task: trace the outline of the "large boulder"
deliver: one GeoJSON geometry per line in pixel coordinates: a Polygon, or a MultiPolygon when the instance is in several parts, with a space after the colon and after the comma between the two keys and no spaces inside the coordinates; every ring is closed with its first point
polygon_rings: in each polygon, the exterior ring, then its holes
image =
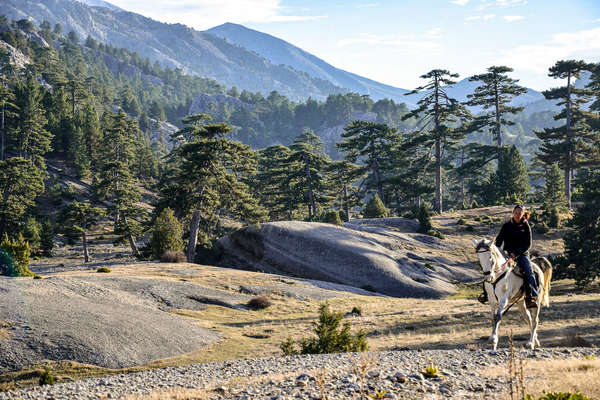
{"type": "Polygon", "coordinates": [[[397,218],[388,219],[390,226],[352,222],[343,227],[328,224],[292,221],[267,223],[259,226],[248,226],[220,239],[218,243],[221,250],[220,266],[248,269],[340,283],[357,287],[370,288],[384,294],[400,297],[418,297],[437,298],[455,293],[454,280],[471,278],[472,273],[459,262],[446,257],[453,247],[434,237],[414,233],[415,225],[413,221],[397,218]]]}

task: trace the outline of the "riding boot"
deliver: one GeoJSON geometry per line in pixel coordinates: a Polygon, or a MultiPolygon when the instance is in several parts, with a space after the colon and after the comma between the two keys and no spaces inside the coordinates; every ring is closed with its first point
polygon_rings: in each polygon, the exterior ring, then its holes
{"type": "Polygon", "coordinates": [[[526,296],[525,300],[527,308],[534,308],[538,306],[536,302],[538,295],[537,288],[537,284],[534,272],[530,262],[527,256],[521,254],[516,260],[524,276],[525,284],[524,283],[525,288],[526,296]]]}

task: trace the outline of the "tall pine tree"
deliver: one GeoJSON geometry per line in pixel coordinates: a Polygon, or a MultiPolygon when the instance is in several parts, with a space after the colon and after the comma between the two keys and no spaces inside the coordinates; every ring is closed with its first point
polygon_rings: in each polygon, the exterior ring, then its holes
{"type": "Polygon", "coordinates": [[[583,61],[569,60],[561,60],[549,69],[549,76],[558,79],[566,79],[566,85],[542,92],[547,100],[558,100],[557,104],[564,108],[553,118],[558,121],[564,121],[563,125],[553,128],[546,128],[542,131],[535,132],[542,142],[537,157],[546,164],[558,163],[564,174],[565,187],[564,189],[568,207],[571,208],[571,188],[572,177],[576,169],[593,161],[597,162],[599,158],[597,144],[600,140],[600,131],[591,129],[587,119],[595,117],[588,112],[583,110],[581,106],[589,101],[589,97],[593,92],[589,89],[580,89],[573,86],[574,80],[580,77],[582,72],[592,70],[593,66],[583,61]]]}

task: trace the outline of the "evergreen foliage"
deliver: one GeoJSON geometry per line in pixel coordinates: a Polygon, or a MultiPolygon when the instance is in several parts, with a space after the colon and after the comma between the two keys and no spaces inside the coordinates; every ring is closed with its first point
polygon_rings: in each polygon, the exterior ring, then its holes
{"type": "Polygon", "coordinates": [[[422,204],[419,209],[417,218],[419,222],[418,232],[428,234],[433,231],[433,228],[431,220],[431,212],[429,208],[426,204],[422,204]]]}
{"type": "Polygon", "coordinates": [[[422,148],[427,149],[426,155],[430,153],[430,148],[434,149],[435,201],[435,211],[442,214],[443,208],[442,202],[443,194],[443,171],[450,166],[445,162],[444,157],[453,147],[459,141],[464,138],[465,131],[455,125],[459,122],[471,118],[470,114],[466,108],[455,99],[448,96],[446,89],[456,83],[453,79],[459,75],[440,69],[435,69],[421,76],[422,79],[427,79],[427,84],[418,87],[408,94],[424,92],[424,96],[419,100],[417,108],[406,114],[403,118],[420,118],[420,122],[410,141],[407,146],[417,149],[422,148]]]}
{"type": "Polygon", "coordinates": [[[379,197],[378,193],[375,193],[365,207],[363,214],[363,218],[385,218],[389,216],[389,210],[385,206],[379,197]]]}
{"type": "Polygon", "coordinates": [[[527,168],[518,149],[513,145],[503,148],[498,163],[498,167],[492,184],[496,191],[496,198],[505,204],[513,204],[516,202],[524,202],[529,191],[530,187],[527,168]]]}
{"type": "Polygon", "coordinates": [[[545,187],[543,193],[543,198],[542,209],[544,213],[544,219],[548,226],[555,228],[560,225],[560,211],[566,208],[566,198],[564,192],[564,181],[562,177],[557,163],[553,163],[546,171],[545,177],[546,177],[545,187]]]}
{"type": "Polygon", "coordinates": [[[350,323],[346,322],[340,327],[341,322],[343,318],[343,313],[339,312],[332,312],[328,304],[324,303],[319,306],[319,320],[314,325],[313,330],[317,338],[302,338],[299,342],[300,350],[296,349],[293,341],[291,338],[285,341],[281,344],[281,348],[285,355],[302,354],[325,354],[336,353],[359,352],[365,351],[369,348],[365,339],[366,334],[362,329],[353,335],[350,330],[350,323]]]}
{"type": "Polygon", "coordinates": [[[88,251],[87,233],[92,227],[98,223],[98,218],[104,215],[104,209],[92,206],[90,202],[82,202],[74,201],[61,211],[60,219],[63,229],[79,232],[82,238],[84,262],[88,263],[90,259],[88,251]]]}
{"type": "Polygon", "coordinates": [[[323,220],[323,222],[339,226],[343,225],[340,215],[339,211],[329,211],[325,213],[323,220]]]}
{"type": "Polygon", "coordinates": [[[170,208],[167,207],[160,212],[155,221],[152,228],[152,232],[150,238],[150,249],[151,247],[153,257],[160,259],[166,251],[170,250],[175,251],[181,251],[185,248],[182,239],[183,233],[183,229],[181,225],[170,208]]]}
{"type": "Polygon", "coordinates": [[[48,257],[52,257],[52,251],[54,247],[54,236],[55,238],[54,228],[50,220],[46,219],[41,225],[40,238],[40,248],[44,256],[48,257]]]}
{"type": "Polygon", "coordinates": [[[29,244],[25,240],[22,234],[19,233],[18,237],[15,239],[10,239],[5,232],[1,243],[0,244],[0,248],[5,250],[10,256],[14,263],[11,270],[11,264],[7,262],[6,270],[2,273],[9,276],[32,276],[34,275],[28,268],[31,253],[29,244]]]}
{"type": "Polygon", "coordinates": [[[34,217],[30,216],[26,220],[23,231],[23,235],[26,241],[28,242],[32,252],[34,253],[38,251],[40,247],[41,243],[41,234],[42,226],[34,217]]]}
{"type": "Polygon", "coordinates": [[[592,70],[594,66],[583,61],[571,60],[560,60],[553,66],[549,68],[549,76],[558,79],[566,79],[566,86],[555,88],[542,92],[547,100],[560,100],[557,104],[564,108],[553,118],[557,121],[564,121],[563,125],[551,128],[546,128],[534,133],[543,141],[536,158],[547,164],[558,163],[564,174],[565,180],[565,194],[567,201],[567,206],[571,209],[571,177],[574,170],[592,161],[596,163],[600,162],[600,156],[597,144],[600,140],[600,130],[591,129],[590,123],[598,118],[594,114],[584,110],[582,106],[590,100],[589,96],[594,92],[589,89],[574,88],[573,83],[584,72],[592,70]]]}
{"type": "Polygon", "coordinates": [[[600,276],[600,174],[595,173],[583,184],[581,197],[584,204],[577,208],[572,219],[569,224],[573,229],[567,232],[564,237],[565,252],[561,262],[562,269],[559,275],[574,279],[579,287],[584,287],[600,276]]]}
{"type": "Polygon", "coordinates": [[[361,205],[361,197],[360,188],[355,184],[366,176],[364,169],[360,166],[345,160],[343,161],[334,161],[329,164],[328,175],[328,183],[327,185],[330,189],[330,195],[335,205],[343,212],[344,220],[347,222],[350,218],[350,212],[353,208],[361,205]]]}

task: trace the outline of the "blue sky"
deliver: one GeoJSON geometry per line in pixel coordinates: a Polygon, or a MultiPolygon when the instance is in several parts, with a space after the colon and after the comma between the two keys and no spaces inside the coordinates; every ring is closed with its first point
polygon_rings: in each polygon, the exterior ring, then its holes
{"type": "Polygon", "coordinates": [[[547,68],[559,59],[574,58],[600,62],[600,0],[396,0],[323,1],[301,0],[111,0],[113,4],[164,22],[178,22],[202,30],[227,22],[238,23],[283,39],[321,58],[335,66],[390,85],[410,89],[420,84],[418,76],[434,68],[444,68],[460,74],[461,78],[484,71],[489,65],[508,65],[515,69],[513,76],[521,80],[522,84],[540,91],[559,84],[547,76],[547,68]]]}

